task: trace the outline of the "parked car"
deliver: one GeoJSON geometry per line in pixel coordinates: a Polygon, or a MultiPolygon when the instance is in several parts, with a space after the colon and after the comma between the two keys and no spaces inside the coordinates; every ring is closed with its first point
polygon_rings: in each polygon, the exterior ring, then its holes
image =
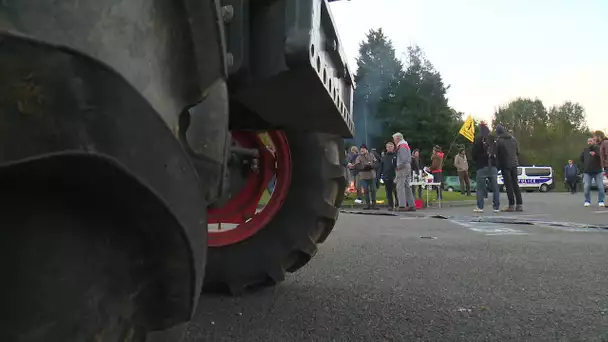
{"type": "MultiPolygon", "coordinates": [[[[443,186],[444,190],[450,192],[457,191],[461,191],[459,177],[457,176],[448,176],[446,177],[445,177],[443,186]]],[[[472,179],[470,181],[471,191],[474,192],[476,191],[476,181],[472,179]]]]}

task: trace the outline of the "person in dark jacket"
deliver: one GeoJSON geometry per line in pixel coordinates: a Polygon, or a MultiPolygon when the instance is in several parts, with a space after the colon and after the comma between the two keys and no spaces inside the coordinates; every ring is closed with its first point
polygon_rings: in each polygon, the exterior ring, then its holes
{"type": "Polygon", "coordinates": [[[396,176],[396,156],[394,151],[395,147],[394,142],[388,142],[386,145],[386,151],[382,157],[379,169],[379,173],[384,182],[388,204],[389,211],[393,211],[396,206],[396,199],[397,197],[394,180],[396,176]]]}
{"type": "MultiPolygon", "coordinates": [[[[420,157],[420,153],[419,149],[414,149],[412,153],[412,163],[411,161],[412,168],[412,172],[417,175],[420,176],[422,171],[423,171],[423,162],[420,157]]],[[[412,187],[412,193],[414,194],[418,193],[417,194],[418,199],[422,199],[422,186],[420,185],[415,185],[413,186],[412,187]]]]}
{"type": "Polygon", "coordinates": [[[583,166],[584,178],[584,191],[585,201],[584,206],[587,207],[591,206],[590,193],[592,179],[595,179],[598,190],[598,203],[599,207],[605,207],[604,200],[605,194],[603,184],[603,168],[601,162],[600,147],[595,144],[595,141],[592,137],[587,140],[588,146],[581,154],[580,159],[583,166]]]}
{"type": "Polygon", "coordinates": [[[574,164],[573,160],[569,160],[567,165],[565,166],[564,171],[564,178],[567,185],[572,195],[576,193],[576,189],[578,177],[578,169],[576,165],[574,164]]]}
{"type": "Polygon", "coordinates": [[[490,135],[490,131],[485,122],[481,122],[479,126],[480,136],[476,138],[473,145],[472,158],[477,168],[476,178],[477,186],[476,196],[477,202],[477,208],[473,211],[479,213],[484,212],[484,199],[486,191],[486,180],[488,180],[493,194],[493,208],[494,212],[499,212],[500,202],[500,195],[497,182],[497,175],[496,158],[488,153],[491,145],[495,144],[495,138],[490,135]]]}
{"type": "Polygon", "coordinates": [[[518,159],[519,153],[518,142],[511,134],[507,132],[502,125],[497,125],[496,129],[497,137],[497,156],[498,168],[501,170],[503,177],[508,199],[508,206],[504,211],[508,212],[523,211],[523,205],[521,193],[518,183],[518,168],[519,164],[518,159]]]}

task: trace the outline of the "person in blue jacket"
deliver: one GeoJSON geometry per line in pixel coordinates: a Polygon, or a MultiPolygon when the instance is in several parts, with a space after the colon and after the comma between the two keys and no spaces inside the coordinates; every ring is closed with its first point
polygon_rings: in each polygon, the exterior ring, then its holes
{"type": "Polygon", "coordinates": [[[564,175],[566,184],[572,195],[576,193],[577,182],[578,180],[578,169],[576,165],[574,164],[573,160],[569,160],[567,165],[565,166],[564,171],[564,175]]]}

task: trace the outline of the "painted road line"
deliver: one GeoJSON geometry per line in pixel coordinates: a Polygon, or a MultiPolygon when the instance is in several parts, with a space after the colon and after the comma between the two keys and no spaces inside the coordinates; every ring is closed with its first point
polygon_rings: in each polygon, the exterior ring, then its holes
{"type": "Polygon", "coordinates": [[[470,230],[475,232],[482,233],[489,236],[504,235],[529,235],[528,233],[523,231],[507,227],[505,227],[495,223],[479,222],[469,222],[457,220],[449,220],[452,222],[461,226],[465,227],[470,230]]]}
{"type": "Polygon", "coordinates": [[[529,235],[528,233],[522,232],[503,232],[499,233],[487,233],[484,235],[488,236],[505,235],[529,235]]]}

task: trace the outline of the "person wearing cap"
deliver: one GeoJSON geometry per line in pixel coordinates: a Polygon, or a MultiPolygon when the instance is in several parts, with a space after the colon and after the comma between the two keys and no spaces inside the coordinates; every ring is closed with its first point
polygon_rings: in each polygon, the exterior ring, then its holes
{"type": "Polygon", "coordinates": [[[364,196],[366,204],[365,210],[373,209],[377,209],[376,202],[376,170],[378,161],[374,155],[369,152],[366,145],[362,144],[359,149],[360,153],[354,164],[355,168],[359,171],[359,178],[364,192],[364,196]]]}
{"type": "Polygon", "coordinates": [[[393,139],[397,147],[396,150],[396,175],[395,180],[399,205],[399,211],[416,211],[415,206],[415,201],[410,184],[410,178],[412,174],[412,170],[411,166],[412,158],[410,148],[401,133],[398,132],[393,135],[393,139]]]}
{"type": "Polygon", "coordinates": [[[458,176],[459,176],[461,194],[464,195],[466,190],[467,196],[471,196],[470,182],[469,175],[469,167],[467,157],[464,148],[461,148],[457,154],[454,159],[454,166],[456,167],[458,176]]]}
{"type": "Polygon", "coordinates": [[[508,207],[503,210],[507,212],[523,211],[523,203],[518,181],[518,168],[519,164],[518,160],[519,152],[518,143],[516,139],[509,133],[505,129],[502,125],[496,125],[497,143],[497,158],[498,168],[501,170],[508,199],[508,207]]]}
{"type": "Polygon", "coordinates": [[[436,190],[438,199],[442,199],[442,171],[443,173],[442,167],[444,155],[440,146],[437,145],[433,147],[433,153],[431,159],[431,165],[430,169],[433,176],[433,183],[440,183],[440,185],[436,186],[436,190]]]}

